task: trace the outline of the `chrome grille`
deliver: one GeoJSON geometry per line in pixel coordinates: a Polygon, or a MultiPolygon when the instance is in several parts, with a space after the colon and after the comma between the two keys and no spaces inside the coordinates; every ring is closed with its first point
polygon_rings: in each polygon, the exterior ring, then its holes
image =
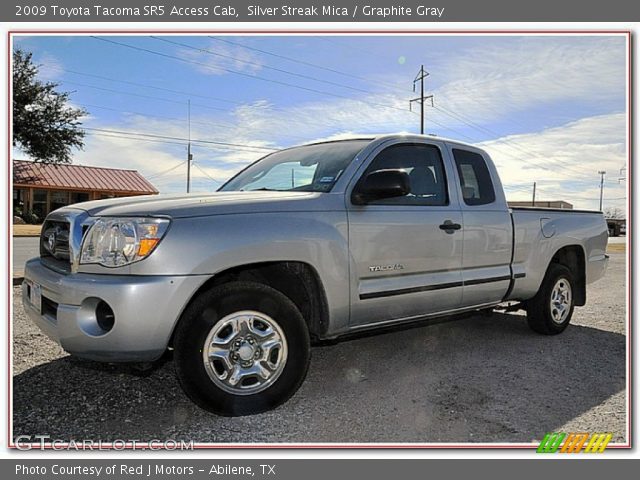
{"type": "Polygon", "coordinates": [[[70,226],[68,222],[64,221],[55,221],[49,220],[44,223],[41,234],[40,249],[41,256],[51,256],[57,259],[69,261],[70,257],[69,244],[69,236],[70,226]]]}
{"type": "Polygon", "coordinates": [[[70,258],[71,260],[69,239],[70,233],[70,225],[68,221],[46,220],[43,225],[40,238],[40,255],[43,262],[58,270],[62,270],[66,272],[71,271],[70,258]]]}
{"type": "Polygon", "coordinates": [[[83,236],[87,228],[86,222],[88,215],[84,211],[73,209],[61,209],[49,215],[43,225],[40,238],[40,255],[42,263],[55,270],[64,273],[68,273],[77,270],[80,248],[83,236]]]}

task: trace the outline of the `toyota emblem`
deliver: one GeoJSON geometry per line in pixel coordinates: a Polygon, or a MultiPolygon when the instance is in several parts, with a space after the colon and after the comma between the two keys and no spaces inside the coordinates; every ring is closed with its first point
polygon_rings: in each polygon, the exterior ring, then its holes
{"type": "Polygon", "coordinates": [[[48,235],[48,248],[51,253],[54,253],[55,249],[56,240],[56,236],[55,233],[52,233],[48,235]]]}

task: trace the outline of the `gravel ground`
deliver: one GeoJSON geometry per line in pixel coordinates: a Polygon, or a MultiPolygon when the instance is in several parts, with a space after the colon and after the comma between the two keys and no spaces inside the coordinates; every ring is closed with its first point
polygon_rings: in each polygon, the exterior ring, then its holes
{"type": "Polygon", "coordinates": [[[14,436],[43,434],[62,439],[129,440],[178,439],[208,442],[527,442],[538,440],[548,431],[580,431],[613,432],[616,443],[626,441],[625,338],[625,255],[612,253],[609,273],[603,280],[589,286],[587,306],[576,309],[571,326],[561,336],[545,337],[529,331],[523,314],[478,315],[455,321],[377,335],[314,349],[309,375],[299,392],[286,405],[265,414],[239,418],[222,418],[198,409],[184,396],[174,376],[172,361],[167,361],[148,376],[137,376],[126,366],[99,364],[70,357],[25,318],[17,287],[14,291],[14,436]]]}

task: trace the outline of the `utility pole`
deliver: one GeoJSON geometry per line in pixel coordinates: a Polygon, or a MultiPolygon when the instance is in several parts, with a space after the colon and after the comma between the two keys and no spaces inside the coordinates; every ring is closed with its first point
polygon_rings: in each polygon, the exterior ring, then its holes
{"type": "Polygon", "coordinates": [[[599,211],[602,211],[603,203],[603,197],[604,177],[607,171],[601,170],[597,173],[601,176],[600,187],[600,196],[599,211]]]}
{"type": "Polygon", "coordinates": [[[193,157],[191,153],[191,119],[190,98],[188,101],[188,137],[187,160],[187,185],[186,192],[189,193],[190,191],[190,176],[191,162],[193,157]]]}
{"type": "Polygon", "coordinates": [[[424,106],[425,100],[429,99],[431,100],[431,104],[433,107],[433,94],[425,97],[424,92],[424,79],[430,74],[424,70],[424,65],[421,65],[420,71],[418,73],[413,82],[413,91],[416,92],[416,83],[420,81],[420,97],[415,98],[410,100],[409,105],[411,112],[413,102],[419,102],[420,106],[420,134],[424,134],[425,118],[424,110],[424,106]]]}
{"type": "Polygon", "coordinates": [[[533,190],[532,203],[532,207],[535,207],[536,191],[536,182],[534,182],[533,185],[533,190]]]}

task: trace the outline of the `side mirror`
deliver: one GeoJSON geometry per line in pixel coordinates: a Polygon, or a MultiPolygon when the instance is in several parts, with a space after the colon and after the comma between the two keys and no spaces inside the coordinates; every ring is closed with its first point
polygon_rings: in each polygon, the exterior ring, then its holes
{"type": "Polygon", "coordinates": [[[370,173],[362,180],[357,184],[352,194],[352,202],[357,205],[363,205],[376,200],[388,198],[404,196],[411,192],[409,174],[401,170],[385,169],[387,170],[378,170],[370,173]]]}

